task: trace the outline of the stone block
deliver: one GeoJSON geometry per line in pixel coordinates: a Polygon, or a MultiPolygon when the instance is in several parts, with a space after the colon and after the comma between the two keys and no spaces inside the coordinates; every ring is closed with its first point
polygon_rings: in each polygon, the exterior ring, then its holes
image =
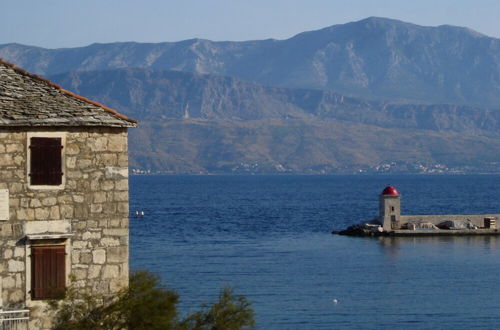
{"type": "Polygon", "coordinates": [[[83,175],[81,171],[74,169],[76,170],[69,170],[65,173],[67,173],[67,178],[70,179],[79,179],[83,177],[83,175]]]}
{"type": "Polygon", "coordinates": [[[25,274],[20,273],[16,273],[15,277],[16,279],[16,288],[23,288],[24,286],[24,282],[23,275],[25,274]]]}
{"type": "Polygon", "coordinates": [[[2,278],[2,288],[5,289],[9,289],[14,288],[16,284],[15,277],[13,276],[7,276],[2,278]]]}
{"type": "Polygon", "coordinates": [[[91,204],[90,207],[90,212],[93,213],[101,213],[103,209],[102,204],[91,204]]]}
{"type": "Polygon", "coordinates": [[[80,258],[81,252],[77,250],[73,249],[71,253],[71,260],[72,264],[76,264],[80,263],[80,258]]]}
{"type": "Polygon", "coordinates": [[[3,254],[4,258],[4,259],[8,259],[12,258],[13,254],[13,253],[12,249],[6,248],[5,249],[3,254]]]}
{"type": "Polygon", "coordinates": [[[105,180],[101,183],[100,188],[104,191],[109,191],[114,189],[115,188],[115,184],[113,180],[105,180]]]}
{"type": "Polygon", "coordinates": [[[88,159],[77,159],[77,162],[76,167],[81,170],[87,169],[91,167],[92,167],[92,160],[88,159]]]}
{"type": "Polygon", "coordinates": [[[78,219],[84,219],[88,218],[88,209],[87,205],[81,204],[77,204],[79,205],[75,205],[74,210],[74,217],[78,219]]]}
{"type": "Polygon", "coordinates": [[[95,195],[94,196],[93,201],[95,203],[103,203],[107,201],[106,194],[103,192],[97,192],[93,194],[95,195]]]}
{"type": "Polygon", "coordinates": [[[119,180],[116,180],[115,183],[115,190],[120,191],[124,190],[128,191],[128,179],[123,179],[119,180]]]}
{"type": "Polygon", "coordinates": [[[100,182],[99,184],[100,180],[97,178],[95,178],[91,180],[90,187],[91,191],[95,192],[100,190],[100,182]]]}
{"type": "Polygon", "coordinates": [[[76,167],[76,162],[77,158],[75,157],[66,157],[66,168],[71,169],[75,169],[76,167]]]}
{"type": "Polygon", "coordinates": [[[17,219],[20,220],[32,221],[35,217],[35,213],[34,209],[24,208],[19,208],[16,212],[17,219]]]}
{"type": "Polygon", "coordinates": [[[91,264],[93,260],[93,256],[91,252],[82,252],[80,258],[80,263],[85,264],[91,264]]]}
{"type": "Polygon", "coordinates": [[[10,294],[9,301],[11,303],[19,303],[24,301],[24,294],[23,290],[18,289],[14,291],[10,294]]]}
{"type": "Polygon", "coordinates": [[[127,150],[127,141],[124,137],[120,136],[110,136],[108,139],[108,145],[107,149],[108,151],[117,152],[123,152],[127,150]]]}
{"type": "MultiPolygon", "coordinates": [[[[41,204],[44,206],[52,206],[56,205],[58,201],[56,197],[48,197],[41,200],[41,204]]],[[[34,206],[37,207],[39,206],[34,206]]]]}
{"type": "Polygon", "coordinates": [[[57,197],[57,203],[60,204],[71,204],[73,201],[73,195],[69,194],[64,194],[66,195],[61,195],[57,197]]]}
{"type": "Polygon", "coordinates": [[[68,143],[66,144],[65,153],[67,155],[76,155],[80,153],[80,149],[78,145],[75,143],[68,143]]]}
{"type": "Polygon", "coordinates": [[[102,212],[105,214],[112,215],[116,213],[117,209],[116,203],[105,203],[104,205],[103,203],[103,208],[102,212]]]}
{"type": "Polygon", "coordinates": [[[103,249],[97,249],[93,251],[92,252],[93,258],[93,262],[96,264],[104,264],[106,261],[106,251],[103,249]]]}
{"type": "Polygon", "coordinates": [[[122,153],[121,152],[118,156],[117,166],[124,167],[124,168],[128,168],[128,156],[126,152],[122,153]]]}
{"type": "Polygon", "coordinates": [[[70,204],[66,204],[68,205],[60,205],[60,217],[66,219],[75,217],[74,216],[74,209],[72,205],[70,204]]]}
{"type": "Polygon", "coordinates": [[[12,155],[10,154],[0,154],[0,164],[2,164],[4,166],[10,166],[15,165],[13,161],[12,155]]]}
{"type": "Polygon", "coordinates": [[[106,137],[96,137],[94,138],[89,138],[88,141],[88,145],[91,151],[96,152],[100,152],[105,151],[107,150],[108,138],[106,137]]]}
{"type": "Polygon", "coordinates": [[[30,202],[30,205],[28,205],[32,208],[37,208],[42,206],[42,205],[39,199],[35,198],[32,198],[30,202]]]}
{"type": "Polygon", "coordinates": [[[119,219],[110,219],[108,223],[109,223],[109,228],[121,228],[121,220],[119,219]]]}
{"type": "Polygon", "coordinates": [[[1,224],[0,229],[0,236],[4,237],[8,237],[12,236],[13,233],[12,226],[10,223],[3,223],[5,224],[1,224]]]}
{"type": "Polygon", "coordinates": [[[121,228],[119,229],[103,229],[103,234],[106,236],[127,236],[128,238],[128,229],[121,228]]]}
{"type": "Polygon", "coordinates": [[[12,259],[8,261],[8,271],[11,272],[21,272],[25,270],[25,263],[22,261],[14,260],[12,259]]]}
{"type": "Polygon", "coordinates": [[[100,265],[90,265],[88,272],[88,278],[91,279],[97,278],[99,277],[102,266],[100,265]]]}
{"type": "Polygon", "coordinates": [[[123,179],[128,178],[128,167],[120,167],[106,166],[105,169],[105,177],[109,179],[123,179]]]}
{"type": "Polygon", "coordinates": [[[118,202],[117,205],[117,210],[119,213],[125,215],[123,216],[128,216],[129,212],[129,203],[127,202],[118,202]]]}
{"type": "Polygon", "coordinates": [[[128,191],[123,191],[119,192],[115,191],[114,194],[114,201],[120,202],[121,201],[128,201],[128,191]]]}
{"type": "Polygon", "coordinates": [[[14,252],[14,257],[17,258],[22,257],[22,259],[25,255],[25,251],[26,251],[24,247],[15,247],[14,252]]]}
{"type": "Polygon", "coordinates": [[[73,274],[76,280],[85,280],[87,277],[87,269],[74,269],[73,271],[72,269],[72,274],[73,274]]]}
{"type": "Polygon", "coordinates": [[[118,265],[105,265],[103,271],[102,278],[107,279],[117,278],[119,275],[119,269],[118,265]]]}
{"type": "Polygon", "coordinates": [[[82,238],[83,240],[100,239],[101,237],[101,232],[92,232],[88,231],[84,233],[83,232],[82,238]]]}
{"type": "Polygon", "coordinates": [[[10,183],[9,186],[10,194],[17,194],[22,192],[23,190],[23,184],[21,183],[16,182],[14,183],[10,183]]]}
{"type": "Polygon", "coordinates": [[[48,221],[32,221],[24,223],[24,232],[27,234],[34,234],[55,233],[60,233],[62,234],[71,232],[71,224],[70,220],[52,220],[48,221]]]}
{"type": "Polygon", "coordinates": [[[24,157],[20,156],[21,155],[17,155],[13,157],[13,161],[16,166],[20,166],[23,165],[24,161],[24,157]]]}
{"type": "Polygon", "coordinates": [[[83,203],[84,201],[85,200],[83,195],[75,195],[77,194],[73,195],[73,201],[76,203],[83,203]]]}
{"type": "Polygon", "coordinates": [[[6,147],[6,152],[9,153],[14,153],[18,152],[20,153],[24,153],[24,145],[16,143],[17,144],[7,144],[6,147]]]}
{"type": "Polygon", "coordinates": [[[117,278],[114,278],[110,280],[110,291],[113,292],[117,292],[123,288],[125,288],[128,284],[127,278],[121,277],[117,278]]]}
{"type": "Polygon", "coordinates": [[[62,218],[60,216],[59,206],[52,206],[50,209],[50,219],[58,219],[62,218]]]}
{"type": "Polygon", "coordinates": [[[83,249],[88,247],[88,243],[87,241],[83,241],[79,240],[77,241],[73,241],[72,244],[74,249],[83,249]]]}
{"type": "Polygon", "coordinates": [[[50,213],[49,209],[45,208],[36,208],[35,211],[35,220],[45,220],[49,219],[50,213]]]}
{"type": "Polygon", "coordinates": [[[118,246],[120,245],[120,241],[119,239],[106,237],[106,238],[101,239],[101,246],[108,247],[113,247],[118,246]]]}
{"type": "Polygon", "coordinates": [[[118,263],[127,261],[128,255],[128,247],[126,246],[118,246],[114,247],[110,247],[108,248],[107,261],[110,263],[118,263]]]}
{"type": "Polygon", "coordinates": [[[10,207],[15,208],[19,208],[20,200],[21,199],[17,198],[10,197],[9,199],[9,203],[10,207]]]}

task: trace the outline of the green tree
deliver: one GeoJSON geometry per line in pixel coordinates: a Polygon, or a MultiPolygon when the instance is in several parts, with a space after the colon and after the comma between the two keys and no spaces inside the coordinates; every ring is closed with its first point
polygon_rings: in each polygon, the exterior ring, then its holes
{"type": "Polygon", "coordinates": [[[51,306],[56,312],[53,330],[114,330],[123,329],[138,330],[175,329],[183,330],[206,329],[251,329],[255,326],[253,311],[250,304],[244,296],[235,296],[231,288],[226,288],[221,292],[218,300],[212,304],[205,304],[201,310],[190,315],[180,321],[176,308],[179,298],[178,294],[162,285],[158,276],[145,271],[133,272],[130,278],[129,286],[121,291],[114,297],[108,297],[98,293],[85,291],[72,285],[68,288],[65,298],[61,301],[52,301],[51,306]]]}
{"type": "Polygon", "coordinates": [[[219,294],[219,300],[212,304],[205,304],[201,311],[196,312],[189,316],[181,323],[181,327],[185,329],[204,330],[241,329],[251,329],[255,327],[254,314],[250,303],[244,296],[235,296],[231,288],[227,287],[219,294]]]}

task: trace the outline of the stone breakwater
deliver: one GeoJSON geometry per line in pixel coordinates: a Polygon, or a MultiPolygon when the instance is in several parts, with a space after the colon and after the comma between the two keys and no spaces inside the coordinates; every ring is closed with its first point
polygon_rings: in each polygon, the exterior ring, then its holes
{"type": "Polygon", "coordinates": [[[499,234],[496,228],[496,221],[500,218],[500,214],[455,214],[433,215],[401,215],[401,196],[396,188],[392,186],[386,186],[379,196],[379,216],[370,221],[350,226],[344,230],[332,232],[335,234],[355,236],[428,236],[451,235],[497,235],[499,234]]]}
{"type": "Polygon", "coordinates": [[[358,225],[353,225],[343,230],[337,231],[332,231],[332,234],[351,236],[369,237],[392,236],[406,237],[425,236],[459,236],[482,235],[500,235],[500,231],[496,229],[487,229],[483,228],[473,229],[431,229],[411,230],[405,229],[389,231],[384,231],[374,230],[373,227],[366,227],[365,224],[356,224],[358,225]]]}

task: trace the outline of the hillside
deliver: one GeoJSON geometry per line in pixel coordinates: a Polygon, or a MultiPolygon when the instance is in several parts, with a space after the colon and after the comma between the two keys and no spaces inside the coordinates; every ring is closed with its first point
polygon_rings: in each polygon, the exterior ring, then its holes
{"type": "Polygon", "coordinates": [[[500,108],[500,40],[482,35],[466,28],[443,25],[438,27],[425,27],[390,19],[372,17],[356,22],[328,27],[320,30],[301,33],[287,40],[263,40],[240,42],[218,42],[196,39],[177,42],[150,44],[136,43],[94,44],[86,47],[61,49],[46,49],[15,44],[0,45],[0,57],[36,73],[50,75],[79,70],[103,70],[129,67],[207,73],[234,77],[266,85],[310,89],[330,89],[350,96],[381,100],[410,100],[428,104],[445,103],[500,108]]]}
{"type": "Polygon", "coordinates": [[[494,170],[500,159],[500,111],[466,106],[446,105],[430,105],[371,101],[345,96],[329,91],[268,87],[232,78],[173,71],[155,71],[143,69],[118,69],[92,72],[76,72],[51,76],[50,79],[77,93],[107,104],[138,120],[139,127],[130,131],[131,166],[138,169],[173,173],[265,173],[283,172],[302,173],[336,173],[400,171],[406,172],[494,170]]]}

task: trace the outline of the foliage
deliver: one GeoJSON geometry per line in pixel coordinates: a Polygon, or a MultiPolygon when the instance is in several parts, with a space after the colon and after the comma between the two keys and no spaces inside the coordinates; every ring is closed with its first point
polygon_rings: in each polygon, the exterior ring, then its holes
{"type": "Polygon", "coordinates": [[[204,305],[202,310],[187,317],[181,324],[182,328],[187,329],[205,330],[228,329],[252,329],[255,325],[253,311],[251,308],[251,304],[245,297],[241,296],[235,297],[232,289],[226,286],[219,296],[219,300],[211,305],[207,304],[204,305]]]}
{"type": "Polygon", "coordinates": [[[146,271],[133,272],[130,278],[129,287],[122,290],[112,299],[102,294],[87,291],[77,287],[74,282],[67,290],[65,298],[61,301],[51,301],[51,308],[56,311],[53,330],[107,330],[130,329],[138,330],[173,329],[185,330],[226,329],[251,329],[255,326],[253,311],[250,304],[244,296],[235,296],[230,288],[226,288],[220,293],[219,300],[211,304],[205,304],[200,311],[196,312],[182,320],[179,319],[176,307],[179,300],[178,294],[171,290],[161,285],[159,277],[146,271]]]}

